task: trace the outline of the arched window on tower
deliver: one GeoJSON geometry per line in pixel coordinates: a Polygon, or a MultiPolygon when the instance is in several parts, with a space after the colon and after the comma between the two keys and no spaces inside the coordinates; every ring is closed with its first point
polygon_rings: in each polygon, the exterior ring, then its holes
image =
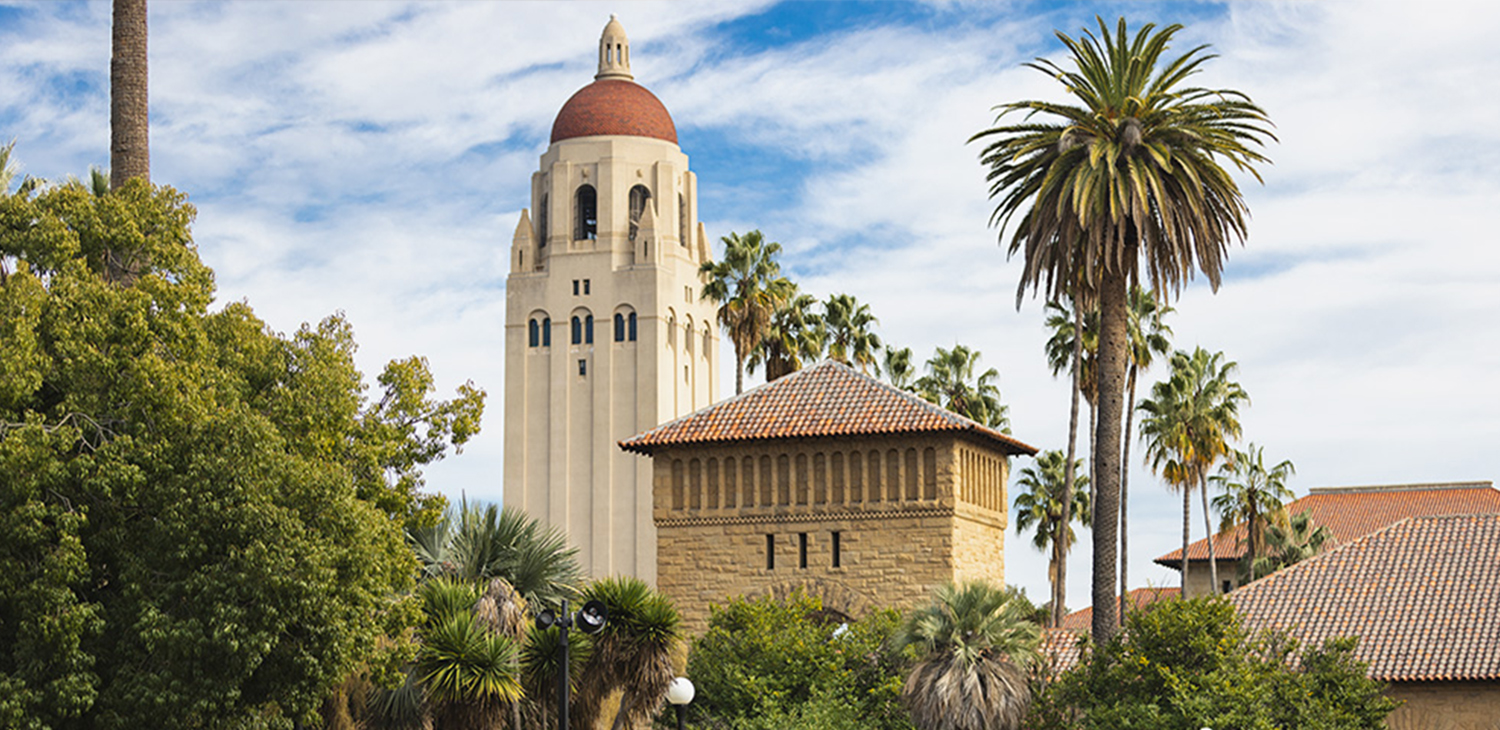
{"type": "Polygon", "coordinates": [[[544,317],[542,321],[541,340],[541,347],[550,347],[551,333],[551,324],[550,317],[544,317]]]}
{"type": "Polygon", "coordinates": [[[540,342],[540,324],[537,319],[533,318],[529,320],[528,342],[528,346],[534,348],[539,346],[540,342]]]}
{"type": "Polygon", "coordinates": [[[584,317],[584,340],[586,344],[593,344],[594,340],[594,319],[590,313],[584,317]]]}
{"type": "Polygon", "coordinates": [[[637,341],[637,314],[633,311],[628,314],[628,341],[637,341]]]}
{"type": "Polygon", "coordinates": [[[575,195],[575,223],[574,240],[595,240],[597,236],[597,199],[594,187],[588,184],[579,186],[575,195]]]}
{"type": "Polygon", "coordinates": [[[577,345],[582,343],[582,320],[576,315],[571,318],[571,344],[577,345]]]}
{"type": "Polygon", "coordinates": [[[625,342],[625,318],[623,313],[617,312],[614,316],[614,342],[625,342]]]}
{"type": "Polygon", "coordinates": [[[541,198],[540,205],[537,213],[538,235],[539,239],[538,244],[538,248],[542,248],[546,246],[549,232],[548,225],[548,195],[544,193],[541,198]]]}
{"type": "Polygon", "coordinates": [[[639,225],[651,196],[649,190],[643,185],[637,184],[630,189],[629,194],[629,241],[634,242],[637,236],[639,225]]]}
{"type": "Polygon", "coordinates": [[[686,205],[685,196],[679,192],[678,198],[679,238],[681,245],[685,247],[688,245],[689,233],[689,213],[686,205]]]}

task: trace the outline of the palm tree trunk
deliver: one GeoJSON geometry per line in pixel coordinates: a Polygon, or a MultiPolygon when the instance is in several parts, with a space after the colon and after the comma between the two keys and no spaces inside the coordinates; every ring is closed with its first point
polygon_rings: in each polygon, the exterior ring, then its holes
{"type": "Polygon", "coordinates": [[[1121,459],[1121,427],[1128,346],[1127,325],[1128,309],[1127,276],[1119,269],[1105,272],[1099,291],[1100,331],[1095,363],[1097,424],[1095,442],[1097,449],[1092,455],[1098,480],[1093,515],[1092,635],[1096,644],[1103,644],[1118,631],[1118,608],[1115,598],[1118,538],[1121,459]]]}
{"type": "Polygon", "coordinates": [[[740,354],[737,349],[736,354],[736,379],[735,383],[736,391],[736,395],[740,395],[743,391],[744,363],[744,356],[740,354]]]}
{"type": "Polygon", "coordinates": [[[1128,586],[1127,572],[1128,564],[1128,481],[1130,466],[1130,449],[1132,440],[1133,418],[1135,407],[1135,397],[1138,367],[1133,363],[1129,370],[1127,390],[1128,394],[1126,417],[1126,424],[1123,436],[1124,441],[1120,482],[1120,532],[1119,536],[1120,548],[1120,615],[1122,622],[1125,615],[1128,586]]]}
{"type": "Polygon", "coordinates": [[[1188,578],[1188,549],[1190,542],[1190,521],[1191,495],[1192,491],[1190,485],[1182,484],[1183,498],[1182,543],[1181,548],[1181,592],[1184,599],[1189,597],[1187,592],[1188,578]]]}
{"type": "MultiPolygon", "coordinates": [[[[1077,294],[1075,290],[1072,304],[1074,311],[1074,331],[1072,361],[1072,384],[1068,446],[1065,467],[1064,489],[1061,521],[1065,529],[1071,522],[1072,495],[1076,476],[1075,468],[1079,403],[1081,393],[1082,317],[1077,294]]],[[[1060,555],[1057,573],[1057,580],[1053,588],[1053,626],[1059,626],[1064,612],[1066,589],[1066,553],[1060,555]]]]}
{"type": "Polygon", "coordinates": [[[1200,475],[1200,485],[1205,518],[1205,524],[1208,531],[1208,552],[1211,580],[1210,595],[1219,595],[1219,584],[1214,547],[1214,536],[1212,528],[1207,491],[1206,475],[1200,475]]]}
{"type": "Polygon", "coordinates": [[[1088,407],[1090,441],[1089,446],[1091,455],[1089,472],[1089,490],[1090,504],[1095,503],[1097,495],[1097,465],[1091,456],[1097,451],[1097,428],[1098,418],[1095,403],[1097,392],[1092,399],[1085,399],[1088,407]]]}
{"type": "Polygon", "coordinates": [[[147,0],[114,0],[112,26],[111,89],[111,189],[117,189],[131,178],[139,177],[149,180],[147,10],[147,0]]]}

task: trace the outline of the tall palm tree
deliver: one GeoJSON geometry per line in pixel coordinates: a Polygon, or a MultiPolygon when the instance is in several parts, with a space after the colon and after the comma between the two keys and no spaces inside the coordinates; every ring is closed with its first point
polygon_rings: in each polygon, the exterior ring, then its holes
{"type": "Polygon", "coordinates": [[[1136,401],[1136,388],[1138,375],[1141,371],[1149,369],[1157,356],[1165,357],[1171,348],[1169,337],[1173,330],[1163,322],[1165,315],[1175,311],[1172,307],[1159,301],[1154,292],[1149,292],[1134,284],[1131,288],[1128,312],[1127,333],[1130,363],[1127,382],[1126,421],[1123,437],[1124,441],[1120,480],[1120,586],[1121,616],[1124,616],[1124,602],[1128,595],[1128,490],[1131,448],[1136,401]]]}
{"type": "Polygon", "coordinates": [[[1128,361],[1128,285],[1145,279],[1155,291],[1176,293],[1199,270],[1216,290],[1229,244],[1246,236],[1248,210],[1237,184],[1220,163],[1225,162],[1260,179],[1254,166],[1268,161],[1260,150],[1273,136],[1268,116],[1241,91],[1192,87],[1187,83],[1213,55],[1200,45],[1173,59],[1164,55],[1180,26],[1144,25],[1132,36],[1123,17],[1113,33],[1101,17],[1098,36],[1088,29],[1078,38],[1055,34],[1069,52],[1068,68],[1042,58],[1027,65],[1056,79],[1076,103],[1021,101],[999,105],[996,125],[972,137],[987,143],[981,154],[996,207],[991,220],[1004,231],[1016,219],[1007,251],[1025,257],[1016,304],[1030,288],[1056,300],[1078,285],[1098,296],[1100,319],[1098,421],[1094,454],[1096,490],[1093,568],[1093,635],[1102,642],[1119,628],[1114,600],[1124,382],[1128,361]],[[1012,113],[1024,116],[1007,124],[1012,113]]]}
{"type": "Polygon", "coordinates": [[[1014,592],[981,582],[972,582],[957,586],[945,583],[934,590],[932,603],[914,611],[892,639],[898,648],[915,647],[920,658],[908,677],[902,693],[914,725],[921,730],[1009,730],[1020,727],[1031,699],[1026,672],[1034,661],[1041,636],[1040,628],[1028,618],[1025,604],[1014,592]]]}
{"type": "Polygon", "coordinates": [[[608,611],[608,620],[602,631],[594,636],[592,654],[584,664],[579,681],[579,690],[575,703],[575,723],[578,728],[597,728],[604,699],[616,689],[622,690],[619,709],[611,725],[612,730],[640,726],[656,715],[664,704],[668,687],[675,675],[670,656],[681,637],[681,618],[671,600],[636,577],[602,578],[584,589],[583,600],[602,600],[608,611]]]}
{"type": "Polygon", "coordinates": [[[859,367],[862,372],[868,373],[870,367],[876,364],[876,356],[882,346],[881,338],[870,329],[879,322],[870,312],[869,306],[858,302],[854,296],[846,294],[833,294],[824,303],[821,321],[825,335],[826,354],[828,358],[859,367]]]}
{"type": "Polygon", "coordinates": [[[1200,487],[1208,538],[1211,592],[1217,592],[1219,586],[1207,495],[1207,477],[1214,465],[1230,453],[1229,441],[1238,438],[1241,431],[1238,415],[1239,406],[1250,399],[1239,384],[1230,379],[1237,368],[1237,363],[1225,360],[1222,353],[1210,353],[1198,346],[1191,354],[1178,350],[1171,358],[1171,377],[1153,385],[1151,396],[1138,406],[1146,414],[1141,423],[1142,436],[1146,443],[1146,455],[1153,468],[1165,477],[1169,485],[1184,492],[1182,562],[1183,586],[1187,586],[1191,488],[1200,487]]]}
{"type": "Polygon", "coordinates": [[[1267,553],[1256,561],[1253,568],[1254,574],[1264,577],[1278,570],[1319,554],[1333,539],[1332,533],[1324,526],[1314,526],[1310,511],[1305,510],[1289,517],[1285,525],[1270,525],[1266,531],[1266,543],[1267,553]]]}
{"type": "Polygon", "coordinates": [[[895,348],[888,346],[882,348],[881,364],[879,371],[893,387],[903,390],[909,390],[913,384],[915,371],[911,361],[912,353],[910,348],[895,348]]]}
{"type": "MultiPolygon", "coordinates": [[[[1090,427],[1088,431],[1090,454],[1095,450],[1095,431],[1097,412],[1095,406],[1097,388],[1096,365],[1098,345],[1098,310],[1085,303],[1079,304],[1074,301],[1081,298],[1069,295],[1063,302],[1048,302],[1045,308],[1048,314],[1044,324],[1052,333],[1045,346],[1047,361],[1054,377],[1065,371],[1070,373],[1072,388],[1069,434],[1069,460],[1076,457],[1076,436],[1078,424],[1078,402],[1081,397],[1088,407],[1090,427]]],[[[1096,484],[1090,459],[1090,497],[1096,484]]]]}
{"type": "Polygon", "coordinates": [[[149,180],[148,61],[147,0],[113,0],[111,73],[110,77],[111,99],[111,189],[117,189],[130,179],[138,177],[149,180]]]}
{"type": "Polygon", "coordinates": [[[1062,450],[1045,451],[1037,457],[1034,467],[1029,466],[1022,469],[1016,483],[1018,490],[1013,504],[1016,510],[1016,530],[1018,535],[1034,528],[1033,543],[1036,549],[1050,552],[1048,574],[1052,585],[1050,625],[1058,626],[1066,611],[1066,587],[1060,579],[1066,577],[1062,567],[1076,538],[1070,522],[1076,521],[1087,527],[1092,521],[1086,476],[1075,477],[1072,490],[1067,488],[1067,473],[1062,450]],[[1074,509],[1065,515],[1064,505],[1069,502],[1074,509]]]}
{"type": "Polygon", "coordinates": [[[1242,522],[1246,525],[1245,556],[1241,566],[1242,576],[1252,582],[1259,577],[1254,562],[1265,553],[1265,534],[1267,527],[1273,524],[1285,526],[1288,520],[1283,505],[1295,495],[1286,484],[1289,477],[1295,474],[1295,465],[1289,460],[1284,460],[1269,468],[1265,464],[1263,448],[1250,443],[1245,451],[1235,450],[1221,467],[1219,474],[1209,478],[1223,492],[1212,500],[1213,507],[1221,515],[1220,530],[1225,531],[1242,522]]]}
{"type": "Polygon", "coordinates": [[[724,256],[719,262],[703,262],[699,274],[707,279],[700,297],[712,300],[719,305],[717,319],[733,344],[736,360],[736,394],[742,393],[745,363],[751,352],[768,334],[774,313],[785,304],[793,289],[791,282],[781,275],[776,256],[782,251],[779,243],[766,241],[760,230],[753,230],[743,236],[732,232],[721,239],[725,246],[724,256]]]}
{"type": "Polygon", "coordinates": [[[992,367],[976,375],[981,353],[957,343],[950,351],[938,346],[933,357],[926,362],[927,375],[916,381],[916,392],[924,398],[953,412],[995,429],[1008,429],[1007,407],[1001,403],[999,387],[995,384],[999,377],[998,371],[992,367]]]}
{"type": "Polygon", "coordinates": [[[824,350],[824,333],[819,315],[812,310],[818,302],[810,295],[796,293],[796,285],[790,285],[789,293],[783,305],[774,312],[766,335],[751,352],[746,362],[751,371],[764,364],[766,381],[772,381],[796,371],[821,357],[824,350]]]}

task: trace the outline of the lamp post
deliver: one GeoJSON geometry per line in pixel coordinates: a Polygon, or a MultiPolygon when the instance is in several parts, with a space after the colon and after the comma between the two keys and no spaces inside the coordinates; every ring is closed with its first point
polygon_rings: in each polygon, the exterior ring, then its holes
{"type": "Polygon", "coordinates": [[[676,677],[669,685],[667,692],[668,702],[676,707],[678,726],[678,730],[685,730],[685,713],[687,704],[691,702],[695,695],[695,688],[691,681],[684,677],[676,677]]]}
{"type": "Polygon", "coordinates": [[[550,609],[543,610],[536,619],[538,629],[559,628],[557,701],[558,705],[558,730],[569,730],[569,629],[575,626],[586,634],[596,634],[605,626],[608,616],[606,605],[597,600],[588,601],[576,614],[569,615],[568,603],[565,598],[561,603],[560,612],[555,613],[550,609]]]}

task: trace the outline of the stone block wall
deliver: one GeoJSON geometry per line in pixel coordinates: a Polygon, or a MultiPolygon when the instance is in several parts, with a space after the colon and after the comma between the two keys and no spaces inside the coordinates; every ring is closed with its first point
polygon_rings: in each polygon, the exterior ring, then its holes
{"type": "Polygon", "coordinates": [[[1469,682],[1394,682],[1387,691],[1388,696],[1404,702],[1387,720],[1387,726],[1393,730],[1500,730],[1500,681],[1473,681],[1469,682]]]}

